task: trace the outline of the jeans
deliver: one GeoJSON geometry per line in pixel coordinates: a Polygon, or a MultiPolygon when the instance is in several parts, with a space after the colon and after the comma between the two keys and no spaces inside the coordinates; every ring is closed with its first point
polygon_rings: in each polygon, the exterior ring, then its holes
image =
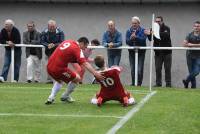
{"type": "MultiPolygon", "coordinates": [[[[189,51],[186,51],[186,55],[187,65],[189,73],[190,75],[192,72],[192,59],[190,53],[189,55],[189,51]]],[[[192,88],[196,88],[196,79],[194,76],[191,80],[191,86],[192,88]]]]}
{"type": "Polygon", "coordinates": [[[188,76],[186,80],[187,82],[191,82],[200,72],[200,58],[192,58],[191,61],[192,65],[191,63],[192,67],[192,71],[188,76]]]}
{"type": "Polygon", "coordinates": [[[120,66],[119,65],[121,57],[121,50],[118,50],[114,52],[109,50],[107,51],[108,59],[108,66],[110,67],[114,65],[120,66]]]}
{"type": "MultiPolygon", "coordinates": [[[[144,62],[145,58],[145,51],[141,52],[138,52],[138,81],[137,85],[140,86],[142,85],[143,77],[144,62]]],[[[129,50],[129,60],[131,69],[132,85],[136,85],[134,84],[135,82],[135,51],[133,50],[129,50]]]]}
{"type": "MultiPolygon", "coordinates": [[[[21,55],[22,53],[21,48],[19,49],[15,49],[14,56],[14,80],[18,81],[19,79],[19,75],[21,64],[21,55]]],[[[7,80],[8,72],[10,67],[11,61],[11,50],[5,50],[4,63],[1,76],[3,77],[5,81],[7,80]]]]}
{"type": "Polygon", "coordinates": [[[160,55],[155,55],[155,61],[156,77],[156,85],[158,86],[162,86],[162,66],[164,62],[165,75],[165,78],[166,86],[171,86],[171,72],[172,58],[172,54],[158,54],[160,55]]]}

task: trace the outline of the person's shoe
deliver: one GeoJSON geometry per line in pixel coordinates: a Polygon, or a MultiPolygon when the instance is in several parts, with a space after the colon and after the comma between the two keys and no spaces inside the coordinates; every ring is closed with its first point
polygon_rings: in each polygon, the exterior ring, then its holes
{"type": "Polygon", "coordinates": [[[53,81],[48,80],[46,83],[47,84],[53,84],[53,81]]]}
{"type": "Polygon", "coordinates": [[[126,107],[128,106],[129,102],[129,101],[128,97],[124,97],[123,100],[123,106],[126,107]]]}
{"type": "Polygon", "coordinates": [[[100,106],[102,105],[102,101],[103,101],[102,97],[98,97],[97,102],[97,106],[101,107],[100,106]]]}
{"type": "Polygon", "coordinates": [[[92,98],[91,100],[91,104],[97,105],[97,99],[96,98],[92,98]]]}
{"type": "Polygon", "coordinates": [[[79,82],[79,84],[83,84],[83,82],[79,82]]]}
{"type": "Polygon", "coordinates": [[[71,103],[75,101],[71,96],[66,96],[68,97],[62,97],[59,99],[63,102],[66,102],[71,103]]]}
{"type": "Polygon", "coordinates": [[[173,86],[170,84],[166,84],[166,87],[171,88],[173,86]]]}
{"type": "Polygon", "coordinates": [[[162,85],[158,84],[157,84],[152,87],[162,87],[162,85]]]}
{"type": "Polygon", "coordinates": [[[39,83],[39,81],[37,80],[33,81],[36,83],[39,83]]]}
{"type": "Polygon", "coordinates": [[[135,99],[132,97],[128,99],[128,104],[131,105],[135,105],[136,103],[135,99]]]}
{"type": "Polygon", "coordinates": [[[0,83],[3,83],[5,81],[3,77],[1,75],[0,77],[0,83]]]}
{"type": "Polygon", "coordinates": [[[44,103],[47,105],[49,105],[53,103],[54,102],[54,98],[48,98],[46,102],[44,103]]]}
{"type": "Polygon", "coordinates": [[[31,83],[32,81],[31,80],[27,80],[27,83],[31,83]]]}
{"type": "Polygon", "coordinates": [[[182,80],[183,84],[184,84],[184,88],[188,88],[188,82],[186,80],[182,80]]]}

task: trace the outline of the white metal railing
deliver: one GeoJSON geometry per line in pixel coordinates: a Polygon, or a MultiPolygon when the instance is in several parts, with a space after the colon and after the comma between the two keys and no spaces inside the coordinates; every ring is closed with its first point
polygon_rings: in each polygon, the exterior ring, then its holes
{"type": "MultiPolygon", "coordinates": [[[[150,56],[151,58],[149,59],[152,59],[153,55],[152,51],[155,50],[200,50],[200,46],[199,48],[195,47],[197,48],[185,47],[152,47],[148,46],[144,47],[134,46],[133,47],[127,46],[120,46],[122,47],[114,48],[110,48],[113,49],[134,49],[135,51],[135,86],[137,86],[138,78],[137,79],[138,75],[138,50],[151,50],[150,56]]],[[[14,49],[11,49],[11,82],[15,81],[14,80],[14,49]]],[[[33,45],[29,44],[31,45],[25,44],[17,44],[14,46],[23,47],[45,47],[42,45],[33,45]]],[[[149,88],[151,92],[152,84],[151,86],[152,80],[152,62],[150,62],[150,83],[149,88]]],[[[108,48],[101,46],[93,46],[89,45],[88,48],[101,49],[108,49],[108,48]]],[[[9,46],[6,44],[0,44],[0,47],[9,46]]]]}

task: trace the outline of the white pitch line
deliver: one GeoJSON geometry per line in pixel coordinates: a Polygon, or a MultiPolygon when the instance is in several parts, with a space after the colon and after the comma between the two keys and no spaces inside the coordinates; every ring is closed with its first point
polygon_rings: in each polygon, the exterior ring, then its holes
{"type": "Polygon", "coordinates": [[[114,134],[127,122],[130,118],[134,116],[134,114],[138,112],[151,97],[156,94],[156,91],[154,91],[144,97],[136,106],[137,107],[134,107],[122,118],[106,133],[108,134],[114,134]]]}
{"type": "Polygon", "coordinates": [[[115,118],[120,119],[123,117],[121,116],[117,116],[101,115],[72,115],[68,114],[70,115],[64,114],[41,114],[25,113],[0,113],[0,116],[17,116],[32,117],[69,117],[84,118],[115,118]]]}

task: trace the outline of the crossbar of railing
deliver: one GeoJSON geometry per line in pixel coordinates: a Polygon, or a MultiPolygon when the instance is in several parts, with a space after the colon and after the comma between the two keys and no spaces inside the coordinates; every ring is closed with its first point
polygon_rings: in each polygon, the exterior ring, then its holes
{"type": "MultiPolygon", "coordinates": [[[[120,46],[122,47],[115,48],[110,48],[112,49],[134,49],[135,51],[135,63],[137,63],[138,63],[138,50],[166,50],[200,50],[200,46],[199,48],[197,47],[152,47],[148,46],[144,47],[134,46],[120,46]]],[[[11,53],[11,82],[15,81],[14,80],[14,49],[10,49],[12,50],[11,53]]],[[[25,44],[17,44],[14,46],[21,47],[44,47],[43,45],[39,45],[25,44]]],[[[88,48],[101,49],[111,49],[109,48],[108,48],[101,46],[93,46],[89,45],[88,48]]],[[[137,64],[135,66],[135,74],[137,77],[138,71],[137,73],[138,68],[137,64]]],[[[0,47],[10,46],[9,45],[5,44],[0,44],[0,47]]],[[[136,77],[135,82],[135,86],[137,86],[137,82],[138,80],[136,76],[135,79],[136,77]]],[[[151,90],[151,83],[150,85],[150,92],[151,90]]],[[[150,84],[152,81],[153,80],[150,80],[150,84]]],[[[152,62],[150,66],[152,67],[152,62]]],[[[153,55],[151,52],[151,56],[153,55]]],[[[152,70],[151,68],[150,73],[152,70]]]]}
{"type": "MultiPolygon", "coordinates": [[[[200,47],[152,47],[148,46],[144,47],[136,46],[123,46],[116,48],[108,48],[101,46],[93,46],[89,45],[88,48],[102,49],[106,49],[104,48],[109,49],[145,49],[149,50],[147,49],[160,50],[200,50],[200,47]]],[[[17,44],[14,46],[21,47],[45,47],[42,45],[33,45],[29,44],[31,45],[27,44],[17,44]]],[[[8,46],[10,45],[4,44],[0,44],[0,47],[8,46]]]]}

